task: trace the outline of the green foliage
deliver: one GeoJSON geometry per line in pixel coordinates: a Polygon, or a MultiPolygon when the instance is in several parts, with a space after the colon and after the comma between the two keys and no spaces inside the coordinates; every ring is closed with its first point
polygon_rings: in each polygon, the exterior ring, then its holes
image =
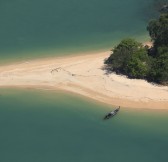
{"type": "Polygon", "coordinates": [[[158,20],[151,20],[147,28],[152,39],[154,43],[153,49],[153,53],[152,54],[150,53],[154,58],[153,62],[152,63],[152,67],[149,73],[148,79],[155,82],[163,84],[168,84],[168,13],[164,14],[162,14],[158,20]]]}
{"type": "Polygon", "coordinates": [[[120,42],[119,45],[114,48],[113,52],[110,56],[105,62],[107,64],[108,70],[113,71],[117,73],[126,75],[131,78],[141,78],[141,79],[145,78],[149,80],[149,81],[156,82],[161,84],[168,85],[168,13],[164,13],[157,19],[149,22],[147,29],[149,31],[149,35],[150,35],[153,42],[153,46],[149,50],[148,47],[143,47],[141,43],[138,42],[133,39],[125,39],[120,42]]]}
{"type": "Polygon", "coordinates": [[[158,52],[158,57],[154,59],[153,63],[152,64],[152,68],[149,73],[149,80],[162,84],[167,85],[168,83],[168,50],[165,49],[168,49],[168,47],[159,47],[158,52]]]}
{"type": "Polygon", "coordinates": [[[150,21],[148,26],[147,27],[148,32],[149,30],[149,35],[150,35],[153,42],[154,42],[154,46],[156,47],[165,45],[166,47],[168,44],[168,13],[166,14],[162,14],[158,20],[154,19],[156,20],[152,20],[150,21]]]}
{"type": "Polygon", "coordinates": [[[114,71],[117,73],[125,74],[130,77],[133,78],[143,78],[147,75],[149,68],[147,61],[149,60],[148,57],[147,50],[146,48],[142,46],[142,44],[138,42],[133,39],[125,39],[121,41],[121,42],[118,46],[114,48],[113,53],[105,62],[110,68],[110,70],[114,71]]]}
{"type": "Polygon", "coordinates": [[[115,70],[121,70],[124,64],[125,64],[125,60],[128,60],[131,54],[132,53],[137,50],[141,47],[141,44],[140,44],[134,40],[132,39],[125,39],[121,41],[119,45],[114,48],[113,53],[106,61],[107,64],[112,64],[112,68],[115,70]]]}
{"type": "Polygon", "coordinates": [[[133,52],[131,57],[126,64],[125,71],[126,74],[131,78],[145,78],[147,75],[149,71],[149,58],[147,52],[145,48],[142,48],[140,49],[134,53],[133,52]]]}

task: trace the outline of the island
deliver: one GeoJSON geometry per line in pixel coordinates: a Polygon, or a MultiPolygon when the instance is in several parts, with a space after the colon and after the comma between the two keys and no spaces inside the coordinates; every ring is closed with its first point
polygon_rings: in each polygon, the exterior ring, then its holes
{"type": "Polygon", "coordinates": [[[130,38],[122,40],[112,51],[99,52],[93,53],[85,53],[73,56],[35,60],[9,65],[0,66],[0,88],[5,87],[30,88],[46,90],[61,90],[87,97],[103,103],[124,107],[150,109],[168,109],[168,34],[168,14],[163,13],[158,20],[151,20],[146,30],[148,30],[152,40],[152,44],[150,47],[149,42],[142,44],[130,38]]]}
{"type": "Polygon", "coordinates": [[[117,74],[121,74],[125,75],[130,78],[135,79],[133,78],[140,79],[146,79],[147,81],[157,83],[157,84],[168,85],[168,13],[165,13],[160,15],[159,19],[155,19],[150,21],[147,27],[147,29],[151,38],[153,45],[151,46],[145,45],[145,46],[133,39],[125,39],[120,42],[119,45],[114,48],[112,53],[109,58],[105,60],[106,68],[109,74],[111,72],[116,72],[117,74]]]}

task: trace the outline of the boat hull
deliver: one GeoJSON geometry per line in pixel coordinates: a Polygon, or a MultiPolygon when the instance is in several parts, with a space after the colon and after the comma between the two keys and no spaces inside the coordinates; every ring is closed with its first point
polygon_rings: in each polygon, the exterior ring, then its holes
{"type": "Polygon", "coordinates": [[[115,114],[116,116],[120,109],[120,107],[111,112],[106,115],[105,116],[103,119],[106,120],[111,118],[115,116],[115,114]]]}

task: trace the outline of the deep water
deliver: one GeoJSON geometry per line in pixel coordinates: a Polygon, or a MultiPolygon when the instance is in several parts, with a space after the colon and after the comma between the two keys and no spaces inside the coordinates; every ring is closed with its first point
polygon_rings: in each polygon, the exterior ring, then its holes
{"type": "Polygon", "coordinates": [[[14,60],[23,60],[42,57],[63,55],[64,54],[71,54],[88,51],[96,50],[109,50],[122,39],[126,37],[132,37],[142,41],[148,40],[148,35],[146,29],[148,21],[156,15],[154,4],[155,0],[129,0],[125,1],[111,0],[52,0],[0,0],[0,21],[1,19],[0,28],[0,63],[7,62],[14,60]]]}
{"type": "Polygon", "coordinates": [[[107,121],[103,121],[102,119],[105,114],[115,108],[92,102],[82,98],[58,92],[31,90],[1,89],[0,104],[0,126],[1,130],[0,137],[0,161],[5,162],[47,162],[45,161],[53,162],[57,161],[62,162],[91,162],[95,161],[100,162],[104,161],[127,162],[133,161],[140,162],[166,162],[168,159],[167,149],[168,145],[168,131],[167,127],[168,121],[168,112],[143,110],[122,109],[117,116],[107,121]]]}

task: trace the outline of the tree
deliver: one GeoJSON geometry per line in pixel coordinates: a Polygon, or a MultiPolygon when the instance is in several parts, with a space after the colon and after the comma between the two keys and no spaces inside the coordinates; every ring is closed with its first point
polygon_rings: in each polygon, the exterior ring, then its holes
{"type": "Polygon", "coordinates": [[[123,74],[126,75],[131,78],[146,79],[150,81],[155,82],[161,84],[168,85],[168,13],[163,13],[165,14],[161,14],[159,18],[154,20],[151,20],[148,25],[147,29],[151,38],[153,42],[153,47],[149,48],[150,47],[145,47],[140,43],[136,41],[133,39],[125,39],[120,42],[114,49],[112,54],[110,56],[105,62],[106,65],[108,70],[115,72],[119,74],[123,74]]]}
{"type": "Polygon", "coordinates": [[[158,57],[155,58],[153,62],[152,67],[149,73],[149,77],[148,79],[155,82],[166,85],[168,84],[168,49],[166,52],[166,50],[168,47],[160,47],[158,50],[158,57]]]}
{"type": "Polygon", "coordinates": [[[111,65],[111,70],[113,70],[117,72],[122,71],[122,69],[124,65],[126,60],[128,60],[131,54],[132,53],[142,46],[143,45],[137,42],[133,39],[128,39],[130,38],[126,39],[125,39],[120,42],[119,45],[114,48],[113,52],[110,56],[105,62],[106,64],[111,65]]]}
{"type": "Polygon", "coordinates": [[[150,21],[150,22],[147,28],[151,37],[151,38],[154,43],[153,49],[149,50],[151,51],[150,54],[154,58],[153,60],[152,67],[149,73],[148,79],[151,81],[153,81],[162,84],[168,84],[168,13],[164,14],[160,14],[162,15],[158,19],[150,21]]]}
{"type": "Polygon", "coordinates": [[[156,19],[150,21],[147,27],[147,29],[149,32],[149,34],[151,38],[154,43],[154,48],[156,48],[160,46],[168,46],[168,13],[164,14],[161,14],[160,18],[158,20],[156,19]]]}
{"type": "Polygon", "coordinates": [[[146,78],[148,74],[149,70],[149,58],[147,52],[145,48],[142,48],[140,49],[134,53],[133,53],[131,57],[128,61],[125,68],[125,73],[131,78],[140,78],[138,79],[146,78]]]}
{"type": "Polygon", "coordinates": [[[105,62],[108,66],[108,69],[117,73],[124,74],[131,78],[145,78],[149,70],[148,61],[149,60],[148,57],[147,50],[142,44],[138,42],[133,39],[123,39],[119,44],[119,45],[114,48],[113,52],[110,56],[105,62]]]}

